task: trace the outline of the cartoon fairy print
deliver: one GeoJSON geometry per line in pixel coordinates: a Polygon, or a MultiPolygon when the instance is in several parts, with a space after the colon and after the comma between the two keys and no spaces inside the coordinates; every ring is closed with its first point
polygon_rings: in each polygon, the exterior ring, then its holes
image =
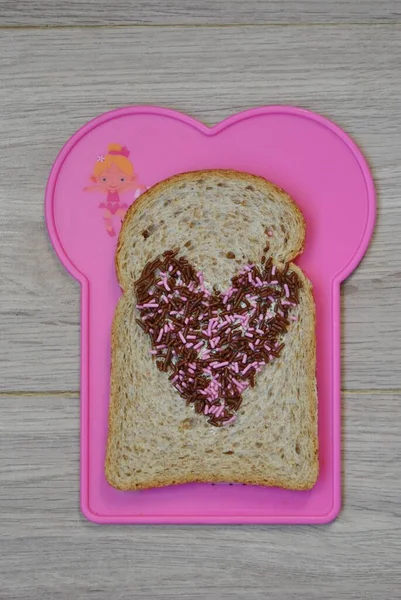
{"type": "Polygon", "coordinates": [[[92,185],[85,187],[83,191],[92,192],[101,192],[105,194],[106,198],[105,202],[101,202],[99,206],[103,211],[103,218],[106,230],[111,237],[116,236],[116,219],[118,219],[117,223],[121,222],[128,208],[129,204],[123,203],[119,196],[131,190],[135,190],[134,195],[134,200],[147,188],[139,182],[132,163],[129,159],[129,150],[124,146],[117,144],[109,144],[107,154],[98,156],[90,178],[92,185]]]}

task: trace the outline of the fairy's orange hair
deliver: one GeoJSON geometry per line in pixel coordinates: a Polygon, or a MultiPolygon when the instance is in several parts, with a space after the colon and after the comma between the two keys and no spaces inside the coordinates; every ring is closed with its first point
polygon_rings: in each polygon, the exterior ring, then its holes
{"type": "Polygon", "coordinates": [[[134,173],[134,167],[128,157],[129,152],[127,151],[125,147],[119,144],[108,144],[108,152],[104,158],[104,160],[99,160],[95,163],[92,176],[97,177],[110,168],[113,163],[120,168],[125,174],[132,176],[134,173]]]}

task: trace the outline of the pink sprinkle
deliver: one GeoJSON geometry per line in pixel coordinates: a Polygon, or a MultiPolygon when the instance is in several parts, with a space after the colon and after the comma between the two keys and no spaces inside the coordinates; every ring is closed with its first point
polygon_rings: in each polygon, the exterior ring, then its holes
{"type": "Polygon", "coordinates": [[[157,353],[157,351],[155,350],[149,350],[149,353],[153,355],[156,355],[157,353]]]}
{"type": "Polygon", "coordinates": [[[233,415],[232,417],[223,423],[223,426],[229,425],[231,423],[235,421],[237,417],[235,416],[237,415],[233,415]]]}
{"type": "Polygon", "coordinates": [[[270,282],[270,283],[274,285],[278,284],[278,280],[274,280],[270,282]]]}
{"type": "Polygon", "coordinates": [[[273,355],[269,355],[270,362],[271,361],[275,360],[274,359],[273,355]]]}
{"type": "Polygon", "coordinates": [[[259,343],[260,345],[260,339],[258,339],[255,341],[255,345],[256,347],[259,343]]]}
{"type": "Polygon", "coordinates": [[[171,289],[168,284],[167,281],[167,279],[164,279],[163,282],[163,284],[166,290],[169,292],[171,291],[171,289]]]}
{"type": "Polygon", "coordinates": [[[195,350],[196,348],[196,350],[202,347],[203,343],[203,341],[201,341],[197,343],[194,347],[195,350]]]}
{"type": "Polygon", "coordinates": [[[284,317],[284,315],[283,311],[279,310],[278,309],[278,314],[283,317],[284,317]]]}
{"type": "Polygon", "coordinates": [[[174,376],[172,380],[172,383],[175,383],[176,382],[178,378],[178,374],[174,376]]]}
{"type": "Polygon", "coordinates": [[[216,416],[216,417],[220,417],[224,410],[225,406],[223,405],[221,405],[218,409],[216,413],[215,412],[216,416]]]}
{"type": "Polygon", "coordinates": [[[191,348],[195,345],[192,343],[187,343],[186,346],[186,348],[191,348]]]}
{"type": "Polygon", "coordinates": [[[234,362],[233,365],[235,373],[239,373],[239,369],[238,362],[234,362]]]}
{"type": "Polygon", "coordinates": [[[196,335],[188,334],[187,337],[187,339],[197,339],[196,335]]]}
{"type": "Polygon", "coordinates": [[[158,350],[165,349],[167,346],[164,344],[160,345],[156,346],[156,347],[158,350]]]}
{"type": "Polygon", "coordinates": [[[209,409],[208,405],[205,405],[204,410],[204,414],[207,415],[209,411],[209,409]]]}
{"type": "Polygon", "coordinates": [[[188,324],[189,323],[189,319],[187,316],[184,321],[185,324],[188,324]]]}
{"type": "MultiPolygon", "coordinates": [[[[154,302],[149,302],[144,304],[143,304],[141,308],[146,308],[150,307],[148,308],[158,307],[158,304],[154,302]]],[[[138,306],[137,307],[138,309],[138,306]]]]}
{"type": "Polygon", "coordinates": [[[263,284],[260,278],[258,277],[256,277],[256,281],[259,286],[262,286],[263,284]]]}
{"type": "Polygon", "coordinates": [[[195,374],[195,370],[191,368],[188,368],[189,373],[194,374],[195,374]]]}
{"type": "Polygon", "coordinates": [[[242,363],[245,364],[247,360],[247,354],[244,354],[242,359],[242,363]]]}
{"type": "Polygon", "coordinates": [[[196,364],[192,362],[190,364],[189,362],[189,367],[195,369],[196,369],[196,364]]]}
{"type": "Polygon", "coordinates": [[[158,343],[160,342],[163,336],[164,329],[163,327],[160,331],[156,341],[158,343]]]}
{"type": "Polygon", "coordinates": [[[242,375],[244,375],[251,369],[253,365],[252,364],[248,364],[242,372],[242,375]]]}
{"type": "Polygon", "coordinates": [[[229,310],[230,311],[232,307],[231,308],[231,304],[228,304],[227,306],[227,310],[229,310]]]}
{"type": "Polygon", "coordinates": [[[269,295],[268,298],[271,302],[275,302],[273,301],[275,300],[273,296],[269,295]]]}
{"type": "Polygon", "coordinates": [[[252,351],[255,351],[255,347],[253,343],[250,343],[249,345],[252,351]]]}
{"type": "Polygon", "coordinates": [[[291,320],[296,321],[298,320],[298,317],[295,315],[291,315],[290,318],[291,320]]]}
{"type": "Polygon", "coordinates": [[[243,390],[242,389],[242,385],[237,379],[233,378],[232,379],[233,383],[235,384],[239,391],[243,390]]]}
{"type": "Polygon", "coordinates": [[[271,271],[272,276],[274,276],[276,272],[276,267],[274,264],[271,271]]]}
{"type": "Polygon", "coordinates": [[[215,363],[213,364],[214,368],[218,368],[223,367],[228,365],[230,363],[227,361],[223,361],[225,362],[215,363]]]}
{"type": "Polygon", "coordinates": [[[168,270],[170,273],[173,269],[173,267],[171,264],[168,268],[168,270]]]}
{"type": "Polygon", "coordinates": [[[287,298],[290,296],[288,284],[285,283],[284,286],[285,293],[287,298]]]}
{"type": "Polygon", "coordinates": [[[256,332],[262,335],[264,334],[263,329],[262,331],[259,327],[258,329],[257,327],[256,332]]]}
{"type": "Polygon", "coordinates": [[[186,344],[186,340],[181,331],[179,331],[178,334],[181,340],[184,344],[186,344]]]}
{"type": "Polygon", "coordinates": [[[273,236],[273,232],[272,231],[268,231],[268,236],[271,237],[273,236]]]}
{"type": "Polygon", "coordinates": [[[253,338],[254,337],[252,333],[247,333],[249,332],[245,333],[245,336],[249,338],[253,338]]]}

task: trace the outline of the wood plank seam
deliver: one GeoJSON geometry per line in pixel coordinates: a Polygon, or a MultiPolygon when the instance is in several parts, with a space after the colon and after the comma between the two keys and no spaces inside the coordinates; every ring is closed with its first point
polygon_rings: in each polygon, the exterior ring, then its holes
{"type": "Polygon", "coordinates": [[[397,27],[401,26],[401,21],[390,21],[392,22],[381,21],[373,23],[359,22],[353,22],[341,23],[331,22],[285,23],[266,22],[260,23],[207,23],[189,24],[181,23],[159,24],[142,23],[90,24],[84,25],[74,24],[26,25],[0,25],[0,30],[41,30],[64,29],[131,29],[135,28],[142,29],[171,29],[175,28],[186,29],[212,29],[245,28],[307,28],[328,27],[333,28],[364,27],[397,27]]]}

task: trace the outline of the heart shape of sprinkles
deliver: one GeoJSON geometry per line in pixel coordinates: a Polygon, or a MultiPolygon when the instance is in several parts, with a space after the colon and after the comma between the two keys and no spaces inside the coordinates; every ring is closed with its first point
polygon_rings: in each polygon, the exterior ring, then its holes
{"type": "Polygon", "coordinates": [[[179,250],[169,250],[146,265],[134,286],[138,303],[136,307],[141,315],[135,322],[150,336],[151,344],[150,354],[155,358],[158,369],[165,372],[172,370],[169,379],[174,387],[185,400],[187,405],[193,404],[195,411],[206,416],[210,424],[218,427],[233,423],[236,419],[244,391],[250,386],[255,387],[255,376],[269,363],[279,356],[284,346],[283,338],[292,320],[297,320],[292,309],[298,305],[298,293],[301,283],[295,272],[289,270],[288,264],[282,269],[277,268],[270,258],[262,257],[260,266],[248,263],[231,281],[231,286],[224,293],[209,290],[205,283],[203,273],[194,269],[185,256],[177,257],[179,250]]]}

